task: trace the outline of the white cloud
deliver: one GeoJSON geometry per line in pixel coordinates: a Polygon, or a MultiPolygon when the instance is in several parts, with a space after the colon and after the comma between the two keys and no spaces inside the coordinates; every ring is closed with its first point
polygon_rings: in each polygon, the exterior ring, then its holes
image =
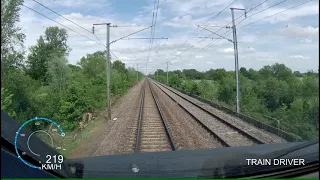
{"type": "Polygon", "coordinates": [[[197,59],[199,59],[204,57],[205,56],[198,55],[194,57],[197,59]]]}
{"type": "MultiPolygon", "coordinates": [[[[319,2],[315,2],[317,3],[312,3],[306,4],[303,6],[286,11],[277,16],[276,15],[276,19],[279,23],[279,21],[287,21],[297,17],[303,17],[312,15],[316,15],[319,11],[319,2]]],[[[284,8],[274,8],[274,11],[279,12],[280,12],[286,9],[284,8]]],[[[272,14],[274,14],[273,12],[272,14]]]]}
{"type": "Polygon", "coordinates": [[[312,40],[311,39],[307,39],[307,38],[299,41],[303,44],[311,44],[312,42],[312,40]]]}
{"type": "Polygon", "coordinates": [[[192,16],[190,15],[187,15],[183,16],[179,16],[172,18],[170,22],[166,22],[162,23],[166,26],[179,27],[181,28],[182,27],[189,27],[192,22],[192,16]]]}
{"type": "Polygon", "coordinates": [[[255,48],[251,47],[247,47],[247,48],[240,49],[239,52],[240,53],[246,54],[251,53],[252,53],[256,52],[255,48]]]}
{"type": "Polygon", "coordinates": [[[220,49],[220,52],[227,53],[233,53],[234,51],[234,49],[232,48],[223,48],[225,49],[220,49]]]}
{"type": "Polygon", "coordinates": [[[270,2],[269,0],[267,7],[262,8],[264,9],[269,8],[269,9],[253,16],[250,15],[256,13],[254,12],[248,13],[249,18],[245,21],[249,22],[247,23],[263,19],[258,23],[269,23],[273,24],[283,22],[289,21],[299,17],[306,17],[314,15],[317,15],[319,11],[319,2],[310,2],[301,6],[288,10],[290,8],[298,4],[297,1],[287,2],[287,5],[277,6],[270,8],[269,7],[279,3],[279,2],[272,1],[270,2]],[[262,19],[264,18],[270,16],[272,16],[270,18],[262,19]],[[278,13],[280,14],[273,16],[270,15],[272,15],[277,14],[278,13]]]}
{"type": "Polygon", "coordinates": [[[257,60],[262,61],[276,61],[278,59],[268,58],[257,58],[257,60]]]}
{"type": "Polygon", "coordinates": [[[250,43],[257,41],[258,39],[258,37],[254,35],[253,35],[249,34],[251,35],[246,35],[240,36],[239,41],[238,39],[239,44],[240,42],[243,43],[241,42],[250,43]]]}
{"type": "Polygon", "coordinates": [[[88,2],[87,0],[53,0],[55,1],[49,0],[45,0],[44,3],[44,4],[48,6],[59,7],[69,7],[67,8],[74,7],[78,7],[95,8],[104,8],[110,5],[110,1],[109,3],[108,0],[96,0],[89,3],[88,2]]]}
{"type": "MultiPolygon", "coordinates": [[[[202,1],[196,0],[168,0],[160,2],[155,37],[168,37],[168,40],[155,40],[152,49],[150,67],[162,67],[165,61],[178,62],[171,68],[181,68],[192,65],[196,69],[207,69],[212,63],[218,68],[234,69],[233,43],[223,40],[214,43],[212,39],[199,39],[198,37],[208,36],[210,33],[204,30],[195,36],[196,38],[190,39],[196,24],[202,24],[233,1],[229,0],[202,1]],[[197,43],[201,40],[204,42],[197,43]]],[[[319,58],[317,45],[319,29],[318,24],[313,22],[316,17],[312,16],[318,8],[309,3],[301,7],[262,21],[249,27],[258,27],[253,30],[249,28],[244,31],[240,30],[238,34],[239,46],[239,62],[249,67],[259,67],[266,64],[272,64],[280,61],[290,65],[296,69],[313,69],[318,62],[312,62],[319,58]],[[296,54],[294,58],[288,56],[296,53],[308,55],[311,63],[304,63],[302,67],[295,62],[305,62],[291,60],[304,58],[296,54]],[[278,29],[280,24],[273,24],[269,22],[282,22],[290,20],[289,28],[278,29]],[[270,32],[259,34],[255,33],[256,29],[270,32]],[[279,35],[287,38],[286,42],[279,35]],[[295,18],[303,17],[305,21],[295,18]],[[279,56],[280,52],[287,55],[279,56]]],[[[106,11],[108,15],[100,13],[101,7],[108,5],[108,9],[119,2],[106,0],[99,0],[89,3],[84,0],[56,0],[51,4],[46,0],[46,5],[53,6],[55,10],[71,20],[79,24],[90,31],[93,23],[111,22],[115,24],[127,25],[136,24],[143,26],[149,26],[152,17],[153,1],[148,1],[144,7],[140,8],[137,12],[125,12],[121,9],[116,9],[116,14],[111,11],[106,11]],[[91,7],[82,11],[86,6],[91,7]],[[130,18],[126,17],[130,13],[130,18]]],[[[91,33],[49,12],[45,11],[44,14],[48,15],[59,22],[92,39],[90,40],[68,30],[68,43],[72,49],[69,58],[69,63],[74,63],[87,54],[106,48],[92,41],[97,41],[91,33]]],[[[149,40],[121,40],[111,45],[111,50],[121,59],[128,63],[141,63],[141,67],[147,61],[149,50],[149,40]]],[[[32,12],[22,7],[20,27],[27,36],[25,43],[28,46],[36,44],[36,40],[43,34],[46,27],[59,25],[32,12]]],[[[243,24],[259,19],[295,5],[297,1],[288,1],[280,6],[274,7],[245,20],[243,24]]],[[[127,35],[143,28],[111,28],[111,40],[127,35]]],[[[230,11],[229,7],[209,24],[212,25],[225,25],[231,21],[230,11]]],[[[252,4],[250,0],[239,0],[231,7],[245,7],[250,9],[261,2],[256,1],[252,4]]],[[[97,26],[95,30],[98,38],[105,44],[105,27],[97,26]]],[[[150,29],[132,36],[133,37],[150,37],[150,29]]],[[[270,0],[259,9],[267,8],[276,3],[275,0],[270,0]]],[[[218,33],[222,35],[228,29],[222,29],[218,33]]],[[[232,33],[224,36],[232,39],[232,33]]],[[[219,28],[210,27],[213,32],[219,28]]],[[[38,10],[42,7],[33,7],[38,10]]],[[[250,13],[258,12],[258,10],[250,13]]]]}
{"type": "Polygon", "coordinates": [[[319,33],[319,27],[313,27],[309,26],[305,27],[302,27],[298,25],[293,24],[289,24],[286,28],[280,30],[280,35],[287,37],[317,37],[319,33]]]}
{"type": "Polygon", "coordinates": [[[295,59],[304,60],[310,59],[310,57],[301,55],[293,55],[291,56],[288,57],[295,59]]]}

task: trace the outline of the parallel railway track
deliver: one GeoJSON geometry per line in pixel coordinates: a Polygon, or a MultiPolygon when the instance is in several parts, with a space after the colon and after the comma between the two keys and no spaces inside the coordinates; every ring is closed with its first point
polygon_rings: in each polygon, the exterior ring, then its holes
{"type": "Polygon", "coordinates": [[[176,148],[169,130],[167,124],[160,106],[159,105],[157,98],[153,91],[148,81],[144,85],[141,95],[140,102],[138,122],[135,145],[134,150],[135,153],[142,152],[168,151],[174,151],[176,148]]]}
{"type": "Polygon", "coordinates": [[[261,144],[265,143],[244,131],[243,130],[228,122],[211,112],[206,109],[175,92],[164,86],[158,83],[153,81],[153,85],[154,84],[162,91],[174,101],[190,115],[208,132],[219,141],[222,145],[227,147],[230,146],[246,145],[261,144]],[[199,118],[199,114],[200,112],[203,118],[199,118]],[[178,96],[181,100],[176,100],[178,96]]]}

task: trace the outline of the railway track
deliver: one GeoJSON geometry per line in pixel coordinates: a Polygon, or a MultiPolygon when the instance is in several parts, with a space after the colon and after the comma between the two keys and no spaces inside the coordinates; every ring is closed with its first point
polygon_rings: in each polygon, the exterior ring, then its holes
{"type": "Polygon", "coordinates": [[[156,97],[148,81],[144,85],[144,87],[141,94],[139,111],[138,122],[134,152],[136,153],[141,152],[145,152],[168,151],[173,151],[176,149],[165,119],[163,113],[156,97]]]}
{"type": "Polygon", "coordinates": [[[265,143],[251,135],[239,128],[219,117],[214,114],[206,109],[175,92],[160,84],[156,82],[152,81],[152,83],[156,86],[174,101],[190,115],[196,121],[208,132],[218,140],[222,145],[227,147],[230,146],[241,146],[246,145],[248,146],[256,144],[263,144],[265,143]]]}

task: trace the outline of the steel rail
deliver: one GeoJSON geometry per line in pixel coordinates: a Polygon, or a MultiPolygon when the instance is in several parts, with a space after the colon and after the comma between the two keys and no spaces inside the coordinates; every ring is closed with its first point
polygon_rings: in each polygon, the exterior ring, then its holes
{"type": "MultiPolygon", "coordinates": [[[[155,83],[158,87],[161,86],[166,89],[175,94],[181,98],[185,100],[193,105],[197,107],[211,116],[216,119],[228,126],[232,128],[240,133],[249,139],[258,144],[265,144],[265,143],[253,136],[249,134],[241,129],[230,123],[220,117],[216,115],[210,111],[204,108],[198,104],[193,102],[187,98],[183,97],[183,96],[176,92],[175,92],[167,87],[158,82],[155,82],[155,83]]],[[[167,92],[166,94],[169,96],[170,96],[167,92]]],[[[179,102],[178,104],[181,106],[182,106],[179,102]]],[[[161,90],[164,92],[166,91],[161,90]]],[[[191,114],[191,112],[188,113],[191,114]]],[[[183,108],[185,109],[184,106],[183,108]]]]}

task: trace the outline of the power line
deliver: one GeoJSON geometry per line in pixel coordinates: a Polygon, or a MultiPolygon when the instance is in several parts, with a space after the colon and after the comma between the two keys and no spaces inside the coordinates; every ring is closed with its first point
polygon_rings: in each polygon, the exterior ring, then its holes
{"type": "Polygon", "coordinates": [[[158,0],[157,3],[156,15],[155,16],[154,23],[153,28],[154,26],[153,30],[152,37],[151,41],[152,39],[151,45],[152,47],[154,35],[156,27],[157,20],[157,16],[159,7],[159,1],[161,0],[158,0]]]}
{"type": "Polygon", "coordinates": [[[35,2],[45,8],[56,14],[61,17],[77,26],[81,28],[90,33],[93,33],[91,32],[85,28],[72,21],[65,17],[53,10],[39,2],[35,0],[32,0],[35,2]]]}
{"type": "Polygon", "coordinates": [[[130,36],[138,33],[147,29],[151,27],[151,26],[148,27],[135,32],[122,37],[115,40],[109,43],[112,44],[110,43],[115,43],[115,42],[123,39],[130,36]]]}
{"type": "Polygon", "coordinates": [[[158,11],[159,7],[159,1],[161,0],[157,0],[157,4],[156,13],[154,19],[154,24],[152,24],[153,30],[151,32],[150,48],[148,57],[147,62],[148,64],[151,55],[153,42],[154,35],[156,26],[157,18],[158,11]]]}
{"type": "Polygon", "coordinates": [[[110,51],[111,54],[116,58],[118,59],[116,60],[120,60],[121,59],[117,57],[114,53],[110,51]]]}
{"type": "MultiPolygon", "coordinates": [[[[223,9],[215,15],[213,16],[204,23],[203,23],[202,27],[203,26],[207,27],[210,23],[210,22],[214,20],[226,9],[238,0],[234,0],[233,2],[228,5],[223,9]],[[204,24],[209,23],[206,25],[204,24]]],[[[203,30],[204,29],[200,29],[200,30],[197,34],[196,32],[199,28],[198,26],[197,29],[194,30],[192,34],[178,49],[179,50],[191,39],[192,39],[202,32],[203,30]]],[[[171,59],[174,59],[180,55],[181,54],[183,54],[181,53],[178,55],[177,55],[171,59]]],[[[194,45],[192,46],[188,49],[184,51],[182,52],[184,52],[190,49],[196,45],[194,45]]],[[[205,41],[203,40],[200,41],[196,43],[199,44],[199,43],[205,41]]],[[[169,57],[165,60],[167,61],[170,57],[169,57]]]]}
{"type": "MultiPolygon", "coordinates": [[[[72,31],[90,40],[104,47],[106,47],[102,41],[101,43],[101,40],[95,35],[94,35],[100,42],[100,43],[80,33],[66,26],[51,18],[31,8],[23,4],[21,5],[39,14],[48,19],[49,19],[54,22],[72,31]]],[[[58,13],[54,13],[62,17],[71,22],[73,21],[70,20],[64,17],[58,13]]],[[[89,31],[76,23],[73,22],[76,25],[87,31],[89,31]]],[[[45,6],[41,4],[42,6],[48,8],[46,9],[51,9],[45,6]]],[[[110,51],[110,53],[111,53],[116,57],[114,53],[110,51]]],[[[91,33],[90,30],[89,32],[91,33]]]]}
{"type": "Polygon", "coordinates": [[[231,42],[233,42],[233,41],[225,37],[210,30],[206,28],[204,28],[200,26],[198,26],[218,36],[223,39],[225,39],[231,42]]]}
{"type": "Polygon", "coordinates": [[[136,27],[144,27],[146,26],[136,25],[113,25],[112,27],[116,28],[119,27],[131,27],[129,28],[136,27]]]}
{"type": "MultiPolygon", "coordinates": [[[[247,26],[258,22],[262,20],[266,19],[275,15],[277,15],[284,12],[289,10],[303,5],[309,2],[313,1],[314,0],[310,0],[305,2],[304,2],[300,4],[296,5],[292,7],[279,12],[265,17],[256,21],[253,22],[245,25],[238,28],[236,29],[239,29],[247,26]]],[[[210,43],[188,58],[186,61],[190,60],[190,59],[201,52],[208,47],[213,43],[220,41],[220,39],[214,42],[210,43]]],[[[229,29],[228,31],[223,34],[224,35],[231,31],[229,29]]],[[[237,25],[241,23],[243,21],[241,21],[237,23],[237,25]]],[[[262,10],[265,11],[266,9],[262,10]]],[[[284,2],[283,0],[282,2],[284,2]]],[[[279,4],[278,2],[277,4],[279,4]]],[[[266,8],[268,9],[270,8],[266,8]]],[[[260,12],[262,12],[261,10],[260,12]]],[[[257,14],[256,12],[255,14],[257,14]]]]}
{"type": "MultiPolygon", "coordinates": [[[[83,29],[91,34],[92,33],[91,31],[87,29],[82,26],[81,26],[78,24],[63,16],[50,8],[35,0],[32,0],[35,2],[45,8],[56,14],[61,17],[77,26],[83,29]]],[[[94,34],[93,34],[96,38],[101,44],[105,44],[94,34]]]]}
{"type": "MultiPolygon", "coordinates": [[[[217,39],[219,40],[216,40],[208,44],[197,52],[188,58],[187,60],[191,59],[192,57],[198,54],[208,47],[212,44],[221,40],[222,39],[217,39]]],[[[269,0],[266,0],[264,1],[252,8],[248,11],[247,12],[247,13],[252,11],[254,10],[269,0]]],[[[227,24],[225,25],[227,26],[223,26],[216,31],[215,32],[215,33],[219,32],[222,29],[224,29],[224,27],[228,27],[228,24],[229,26],[232,22],[232,21],[227,24]]],[[[225,32],[222,36],[226,35],[227,33],[231,31],[231,29],[229,29],[229,30],[225,32]]],[[[236,20],[240,18],[246,14],[244,14],[235,19],[236,20]]],[[[214,34],[212,33],[211,35],[207,36],[208,38],[212,36],[214,34]]],[[[196,44],[198,44],[203,41],[204,40],[200,41],[196,44]]],[[[184,62],[183,60],[181,61],[176,62],[176,63],[180,62],[184,62]]],[[[190,48],[188,49],[191,49],[194,45],[190,48]]]]}
{"type": "MultiPolygon", "coordinates": [[[[32,0],[35,2],[45,8],[56,14],[61,17],[77,26],[83,29],[91,34],[92,33],[91,31],[87,29],[82,26],[81,26],[78,24],[63,16],[50,8],[35,0],[32,0]]],[[[102,44],[105,44],[94,34],[93,34],[98,41],[102,44]]]]}
{"type": "MultiPolygon", "coordinates": [[[[82,36],[92,41],[97,43],[97,42],[90,38],[72,29],[66,26],[51,18],[33,9],[23,4],[21,5],[41,15],[51,20],[64,27],[82,36]]],[[[102,45],[104,46],[103,43],[102,45]]],[[[99,42],[98,44],[100,44],[99,42]]]]}
{"type": "MultiPolygon", "coordinates": [[[[284,0],[282,1],[277,3],[269,7],[255,13],[249,16],[246,17],[248,18],[254,16],[257,14],[258,14],[271,8],[281,4],[287,1],[288,0],[284,0]]],[[[246,20],[244,19],[239,22],[238,23],[239,25],[242,21],[246,20]]]]}
{"type": "Polygon", "coordinates": [[[256,21],[249,23],[238,28],[239,29],[247,26],[261,21],[268,18],[273,16],[276,15],[277,15],[284,12],[295,8],[303,5],[312,1],[314,0],[310,0],[308,1],[307,1],[292,7],[279,12],[265,17],[256,21]]]}
{"type": "Polygon", "coordinates": [[[154,7],[152,12],[152,16],[151,29],[150,33],[149,48],[149,54],[147,60],[147,62],[150,56],[151,50],[151,43],[152,35],[154,27],[153,24],[154,26],[154,17],[156,16],[154,16],[156,1],[158,0],[154,0],[154,7]]]}
{"type": "MultiPolygon", "coordinates": [[[[215,40],[215,41],[208,44],[203,48],[201,49],[189,58],[187,60],[191,59],[193,56],[198,54],[208,47],[212,44],[217,42],[221,40],[222,39],[217,39],[219,40],[215,40]]],[[[256,6],[252,8],[248,11],[246,13],[250,12],[254,10],[269,0],[266,0],[262,2],[256,6]]],[[[212,36],[212,34],[216,34],[219,31],[225,27],[228,27],[232,22],[232,21],[230,22],[224,26],[223,26],[214,33],[213,33],[210,35],[208,37],[212,36]]],[[[254,13],[256,14],[260,13],[270,8],[275,6],[276,5],[278,5],[288,0],[285,0],[281,2],[276,4],[263,10],[258,12],[259,13],[254,13]]],[[[227,33],[231,31],[231,29],[229,29],[229,30],[225,32],[222,36],[226,35],[227,33]]],[[[244,14],[235,19],[236,20],[240,18],[245,15],[247,14],[244,14]]],[[[244,19],[238,23],[237,24],[237,25],[243,21],[244,20],[246,19],[244,19]]],[[[197,43],[198,44],[200,41],[197,43]]]]}
{"type": "MultiPolygon", "coordinates": [[[[193,45],[189,48],[183,51],[181,51],[183,52],[177,55],[173,58],[171,59],[174,59],[182,54],[187,51],[194,47],[196,45],[204,41],[205,41],[205,37],[204,39],[197,42],[197,43],[193,45]]],[[[252,8],[247,12],[249,12],[255,9],[263,4],[269,0],[266,0],[264,1],[253,8],[252,8]]],[[[227,27],[230,23],[231,25],[232,21],[227,24],[225,25],[227,26],[223,26],[215,32],[216,33],[225,27],[227,27]]],[[[243,15],[242,15],[235,19],[236,20],[245,15],[244,13],[243,15]]],[[[211,34],[208,36],[207,36],[208,38],[212,36],[214,33],[211,34]]],[[[225,9],[231,5],[232,3],[229,5],[228,5],[225,9]]],[[[215,41],[211,43],[217,42],[215,41]]],[[[230,31],[229,29],[228,33],[230,31]]],[[[224,36],[226,34],[225,32],[224,36]]],[[[208,46],[207,44],[206,48],[208,46]]]]}

